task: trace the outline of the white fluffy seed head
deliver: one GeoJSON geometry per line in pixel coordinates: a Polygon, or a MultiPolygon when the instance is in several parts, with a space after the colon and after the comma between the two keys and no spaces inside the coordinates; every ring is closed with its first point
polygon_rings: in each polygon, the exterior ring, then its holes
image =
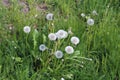
{"type": "Polygon", "coordinates": [[[65,47],[65,49],[66,53],[70,54],[74,53],[74,50],[72,46],[69,46],[65,47]]]}
{"type": "Polygon", "coordinates": [[[23,30],[25,33],[29,33],[31,30],[32,29],[28,26],[25,26],[23,29],[23,30]]]}
{"type": "Polygon", "coordinates": [[[53,20],[53,14],[52,13],[48,13],[46,16],[46,19],[49,20],[53,20]]]}
{"type": "Polygon", "coordinates": [[[39,47],[40,52],[41,51],[44,51],[48,48],[43,44],[42,43],[39,47]]]}
{"type": "Polygon", "coordinates": [[[80,42],[79,38],[75,36],[74,35],[71,39],[71,43],[72,43],[76,45],[80,42]]]}
{"type": "Polygon", "coordinates": [[[63,52],[59,50],[55,52],[56,59],[57,58],[59,59],[63,57],[63,52]]]}
{"type": "Polygon", "coordinates": [[[59,30],[56,34],[57,38],[60,39],[67,38],[68,34],[67,32],[63,30],[59,30]]]}
{"type": "Polygon", "coordinates": [[[87,24],[91,26],[94,25],[94,20],[90,18],[87,20],[87,24]]]}
{"type": "Polygon", "coordinates": [[[49,40],[54,41],[57,39],[56,35],[54,33],[50,33],[48,36],[49,40]]]}
{"type": "Polygon", "coordinates": [[[85,14],[83,13],[80,14],[82,15],[80,16],[85,17],[85,14]]]}
{"type": "Polygon", "coordinates": [[[61,78],[61,80],[66,80],[63,78],[61,78]]]}

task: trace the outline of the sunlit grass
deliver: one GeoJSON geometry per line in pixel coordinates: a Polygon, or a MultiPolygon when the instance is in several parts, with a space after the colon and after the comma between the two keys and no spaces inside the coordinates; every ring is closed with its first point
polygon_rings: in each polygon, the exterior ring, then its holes
{"type": "Polygon", "coordinates": [[[11,2],[3,3],[2,0],[0,2],[0,80],[63,80],[61,79],[70,80],[119,80],[120,78],[120,39],[120,18],[119,20],[120,14],[119,0],[100,0],[102,1],[94,0],[35,0],[28,0],[27,2],[20,0],[7,0],[11,2]],[[55,33],[60,30],[63,30],[70,33],[66,38],[58,39],[57,38],[51,39],[54,37],[48,35],[51,33],[57,34],[55,33]],[[79,44],[76,45],[71,43],[71,37],[75,36],[79,38],[79,44]],[[68,51],[64,49],[68,46],[71,46],[74,50],[71,51],[71,54],[67,54],[68,51]],[[41,50],[40,47],[41,43],[45,45],[45,50],[41,50]],[[59,50],[64,54],[55,55],[55,52],[59,50]],[[30,31],[26,32],[25,27],[26,26],[30,27],[30,31]],[[45,17],[49,12],[52,16],[45,17]],[[85,14],[85,16],[81,16],[81,14],[85,14]],[[9,5],[6,4],[9,3],[9,5]],[[96,10],[96,15],[95,13],[96,10]]]}

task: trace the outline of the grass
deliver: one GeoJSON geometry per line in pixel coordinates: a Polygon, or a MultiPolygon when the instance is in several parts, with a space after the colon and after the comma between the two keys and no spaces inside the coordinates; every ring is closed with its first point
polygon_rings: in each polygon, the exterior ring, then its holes
{"type": "Polygon", "coordinates": [[[0,3],[0,80],[61,80],[62,76],[66,80],[120,80],[120,22],[120,18],[119,20],[120,14],[120,4],[119,0],[62,0],[26,0],[29,5],[30,11],[26,13],[21,12],[21,10],[25,6],[20,6],[17,0],[11,0],[11,6],[6,6],[0,3]],[[63,29],[67,31],[70,27],[74,35],[70,35],[69,38],[54,42],[49,41],[48,36],[49,33],[58,31],[59,29],[63,29]],[[70,36],[78,36],[80,40],[80,44],[76,45],[74,54],[69,55],[64,52],[64,47],[68,45],[74,46],[70,43],[70,36]],[[64,57],[62,59],[58,59],[53,55],[49,55],[57,49],[61,49],[64,53],[64,57]],[[92,26],[87,25],[87,19],[82,17],[81,18],[81,13],[86,13],[87,17],[91,17],[96,23],[92,26]],[[44,52],[39,51],[39,44],[44,44],[51,49],[44,52]],[[54,18],[51,22],[45,19],[47,13],[54,13],[54,18]],[[27,34],[23,32],[23,27],[27,25],[31,27],[31,33],[27,34]],[[98,14],[97,16],[92,15],[92,10],[96,10],[98,14]],[[38,4],[43,7],[38,10],[35,9],[38,4]],[[37,32],[34,30],[37,29],[37,32]]]}

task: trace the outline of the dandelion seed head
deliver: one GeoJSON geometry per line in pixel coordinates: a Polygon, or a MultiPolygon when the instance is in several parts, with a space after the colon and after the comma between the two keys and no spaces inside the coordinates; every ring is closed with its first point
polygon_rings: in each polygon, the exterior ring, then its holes
{"type": "Polygon", "coordinates": [[[91,26],[94,25],[94,20],[90,18],[87,20],[87,24],[91,26]]]}
{"type": "Polygon", "coordinates": [[[28,26],[25,26],[23,29],[23,30],[25,33],[29,33],[31,30],[32,29],[28,26]]]}
{"type": "Polygon", "coordinates": [[[83,13],[80,14],[82,15],[80,16],[85,17],[85,14],[83,13]]]}
{"type": "Polygon", "coordinates": [[[68,34],[67,32],[63,30],[59,30],[56,34],[57,38],[60,39],[67,38],[68,34]]]}
{"type": "Polygon", "coordinates": [[[50,33],[48,36],[49,40],[54,41],[57,39],[56,35],[54,33],[50,33]]]}
{"type": "Polygon", "coordinates": [[[41,44],[39,47],[40,52],[41,51],[45,51],[47,49],[45,45],[46,44],[41,44]]]}
{"type": "Polygon", "coordinates": [[[66,80],[63,78],[61,78],[61,80],[66,80]]]}
{"type": "Polygon", "coordinates": [[[71,43],[75,44],[76,45],[80,42],[79,38],[75,36],[71,38],[71,43]]]}
{"type": "Polygon", "coordinates": [[[65,49],[66,53],[70,54],[74,53],[74,50],[72,46],[69,46],[65,47],[65,49]]]}
{"type": "Polygon", "coordinates": [[[55,52],[56,59],[57,58],[59,59],[63,57],[63,52],[59,50],[55,52]]]}
{"type": "Polygon", "coordinates": [[[53,14],[52,13],[48,13],[46,16],[46,19],[49,20],[53,20],[53,14]]]}

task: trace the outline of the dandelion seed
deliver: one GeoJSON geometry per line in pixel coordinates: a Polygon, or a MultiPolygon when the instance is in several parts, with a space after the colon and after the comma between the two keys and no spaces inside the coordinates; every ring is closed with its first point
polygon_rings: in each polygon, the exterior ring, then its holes
{"type": "Polygon", "coordinates": [[[48,13],[46,16],[46,19],[49,20],[53,20],[53,14],[52,13],[48,13]]]}
{"type": "Polygon", "coordinates": [[[28,26],[25,26],[23,29],[23,30],[25,33],[29,33],[31,30],[32,29],[28,26]]]}
{"type": "Polygon", "coordinates": [[[57,58],[59,59],[63,57],[63,52],[59,50],[55,52],[56,59],[57,58]]]}
{"type": "Polygon", "coordinates": [[[14,31],[14,27],[13,24],[8,24],[8,26],[9,30],[14,31]]]}
{"type": "Polygon", "coordinates": [[[94,25],[94,20],[90,18],[87,20],[87,24],[91,26],[94,25]]]}
{"type": "Polygon", "coordinates": [[[61,80],[66,80],[63,78],[61,78],[61,80]]]}
{"type": "Polygon", "coordinates": [[[75,44],[76,45],[80,42],[79,38],[74,36],[74,37],[71,38],[71,43],[75,44]]]}
{"type": "Polygon", "coordinates": [[[66,53],[70,54],[74,53],[74,50],[72,46],[69,46],[65,47],[65,49],[66,53]]]}
{"type": "Polygon", "coordinates": [[[59,30],[56,34],[57,38],[60,39],[67,38],[68,34],[67,32],[63,30],[59,30]]]}
{"type": "Polygon", "coordinates": [[[83,13],[80,14],[82,15],[80,16],[85,17],[85,14],[83,13]]]}
{"type": "Polygon", "coordinates": [[[50,33],[48,36],[48,37],[51,41],[55,41],[57,38],[55,34],[54,33],[50,33]]]}
{"type": "Polygon", "coordinates": [[[48,48],[43,44],[42,43],[39,47],[40,52],[41,51],[44,51],[48,48]]]}
{"type": "Polygon", "coordinates": [[[64,62],[64,59],[62,59],[62,62],[64,62]]]}
{"type": "Polygon", "coordinates": [[[92,14],[94,15],[98,15],[98,14],[95,9],[94,11],[93,9],[92,14]]]}

